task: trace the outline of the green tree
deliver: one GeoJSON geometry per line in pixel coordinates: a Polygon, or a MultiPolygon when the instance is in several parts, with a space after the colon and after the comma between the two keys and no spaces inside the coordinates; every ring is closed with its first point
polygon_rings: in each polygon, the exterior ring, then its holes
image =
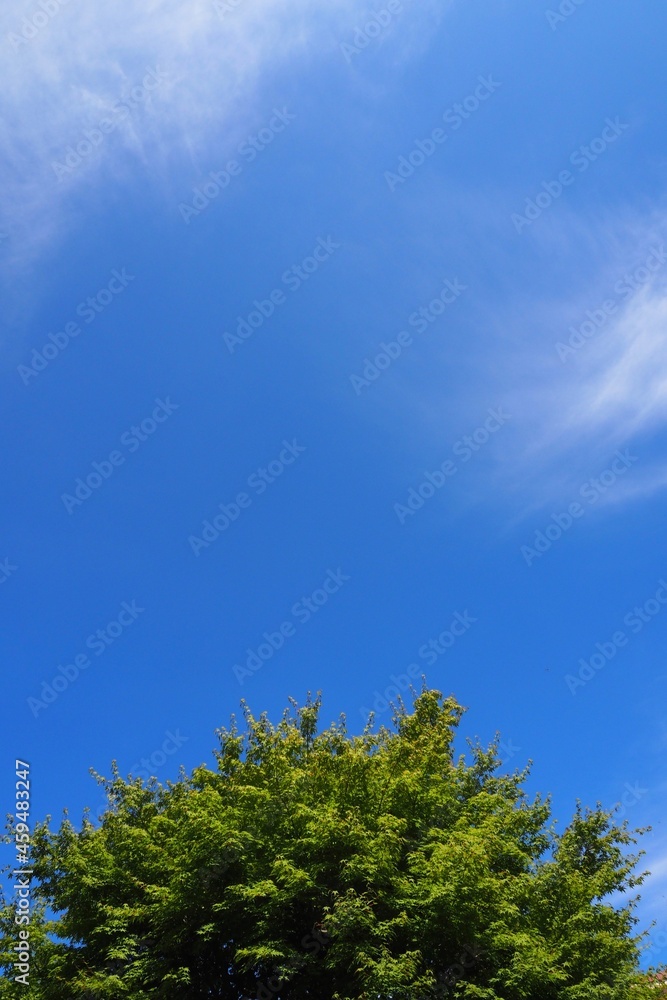
{"type": "MultiPolygon", "coordinates": [[[[551,820],[549,800],[529,798],[524,789],[526,772],[502,775],[496,746],[470,745],[467,754],[456,755],[453,742],[463,710],[454,700],[424,689],[410,711],[399,704],[392,727],[350,736],[343,720],[322,731],[318,727],[320,699],[287,709],[278,726],[245,710],[245,732],[232,725],[220,730],[216,770],[201,766],[165,785],[120,776],[114,764],[112,778],[103,780],[110,803],[98,826],[86,816],[79,830],[66,817],[57,831],[40,824],[33,837],[32,860],[39,898],[54,918],[38,917],[33,929],[36,947],[29,990],[0,979],[0,996],[46,1000],[172,998],[315,1000],[637,1000],[656,995],[637,970],[640,944],[632,902],[618,906],[616,894],[638,887],[637,858],[626,851],[636,839],[606,811],[578,809],[568,828],[558,835],[551,820]]],[[[13,910],[7,906],[1,915],[7,939],[0,960],[10,972],[13,910]]]]}

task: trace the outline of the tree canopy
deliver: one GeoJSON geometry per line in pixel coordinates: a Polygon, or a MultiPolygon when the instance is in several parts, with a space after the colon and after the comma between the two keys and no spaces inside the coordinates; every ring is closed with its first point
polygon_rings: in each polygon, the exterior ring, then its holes
{"type": "Polygon", "coordinates": [[[109,806],[97,823],[86,814],[79,828],[66,817],[56,831],[45,821],[34,830],[31,859],[36,893],[45,911],[33,915],[30,987],[12,982],[14,911],[7,902],[1,916],[5,938],[0,957],[5,973],[0,994],[43,1000],[217,998],[227,1000],[427,1000],[449,997],[471,1000],[639,1000],[656,995],[638,971],[639,937],[633,899],[620,906],[617,896],[640,885],[633,833],[603,810],[578,808],[566,829],[557,833],[549,800],[525,793],[526,771],[502,774],[497,741],[486,747],[474,742],[458,755],[453,744],[463,709],[452,699],[425,688],[409,710],[399,703],[391,726],[351,736],[343,719],[323,730],[319,726],[320,698],[289,706],[277,726],[244,708],[245,726],[219,729],[215,769],[202,765],[171,783],[121,777],[115,765],[105,785],[109,806]]]}

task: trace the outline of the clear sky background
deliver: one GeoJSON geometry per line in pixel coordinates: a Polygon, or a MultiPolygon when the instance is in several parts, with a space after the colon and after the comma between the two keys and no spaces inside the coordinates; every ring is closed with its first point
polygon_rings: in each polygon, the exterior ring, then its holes
{"type": "Polygon", "coordinates": [[[652,874],[640,909],[643,925],[655,918],[650,961],[667,961],[666,600],[667,277],[664,101],[667,12],[661,0],[563,3],[373,1],[317,5],[295,0],[157,0],[96,5],[32,1],[7,4],[0,16],[4,84],[0,192],[2,291],[2,516],[3,810],[10,810],[14,757],[31,761],[35,817],[100,808],[102,795],[87,771],[147,769],[162,781],[211,758],[215,732],[244,699],[277,719],[288,697],[323,690],[325,723],[345,712],[354,731],[373,707],[388,722],[387,699],[420,675],[468,707],[461,733],[488,741],[500,730],[507,768],[535,761],[529,788],[551,793],[561,828],[580,800],[621,806],[631,826],[653,825],[644,842],[652,874]]]}

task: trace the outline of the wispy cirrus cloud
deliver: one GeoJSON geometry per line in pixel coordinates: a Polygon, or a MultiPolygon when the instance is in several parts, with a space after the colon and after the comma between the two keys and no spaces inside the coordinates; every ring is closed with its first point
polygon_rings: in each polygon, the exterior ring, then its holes
{"type": "MultiPolygon", "coordinates": [[[[630,447],[639,457],[631,472],[600,498],[600,505],[645,497],[667,485],[667,464],[660,441],[667,432],[667,248],[664,220],[636,221],[618,221],[615,228],[591,225],[585,234],[587,279],[583,283],[577,273],[576,237],[562,237],[575,269],[572,293],[556,288],[548,300],[527,296],[520,307],[513,303],[514,315],[498,315],[494,321],[501,347],[492,360],[495,370],[493,380],[503,383],[507,405],[514,416],[513,433],[505,439],[497,474],[511,492],[522,491],[527,512],[548,503],[566,500],[588,479],[604,468],[618,448],[630,447]]],[[[580,237],[581,220],[574,225],[580,237]]]]}
{"type": "Polygon", "coordinates": [[[3,42],[6,86],[0,138],[5,154],[1,172],[0,225],[14,237],[14,246],[28,253],[49,242],[66,222],[64,207],[70,195],[116,181],[140,167],[162,177],[169,162],[185,157],[195,161],[206,143],[225,140],[243,118],[253,120],[253,92],[261,77],[306,43],[302,3],[289,5],[279,0],[252,0],[222,19],[211,0],[194,0],[186,5],[170,0],[152,0],[138,7],[128,2],[110,5],[90,5],[71,0],[39,27],[34,38],[28,38],[40,5],[26,1],[22,11],[7,6],[0,17],[0,37],[3,42]],[[106,119],[114,122],[113,130],[77,163],[77,149],[86,149],[86,137],[106,119]],[[152,71],[159,84],[148,91],[142,84],[152,71]],[[76,166],[57,172],[56,163],[76,166]]]}
{"type": "Polygon", "coordinates": [[[639,844],[639,847],[646,850],[646,855],[641,859],[639,868],[650,872],[639,891],[640,895],[640,903],[638,911],[643,926],[649,930],[645,943],[644,963],[650,965],[664,964],[667,958],[667,845],[663,840],[650,845],[639,844]]]}
{"type": "MultiPolygon", "coordinates": [[[[308,0],[195,0],[150,0],[138,6],[125,0],[112,4],[87,4],[80,0],[23,0],[0,11],[0,46],[3,50],[4,97],[0,131],[4,162],[0,169],[0,231],[9,234],[4,256],[17,263],[35,256],[79,213],[85,212],[85,198],[142,170],[158,185],[172,186],[175,167],[180,163],[196,170],[206,165],[213,149],[230,149],[271,109],[283,88],[273,87],[268,106],[261,106],[260,90],[279,70],[317,61],[324,52],[344,64],[339,46],[356,25],[365,8],[361,0],[338,0],[316,10],[308,0]],[[151,72],[159,85],[146,89],[142,84],[151,72]],[[104,138],[96,144],[89,138],[101,130],[104,138]]],[[[405,11],[404,17],[420,22],[420,10],[405,11]]]]}

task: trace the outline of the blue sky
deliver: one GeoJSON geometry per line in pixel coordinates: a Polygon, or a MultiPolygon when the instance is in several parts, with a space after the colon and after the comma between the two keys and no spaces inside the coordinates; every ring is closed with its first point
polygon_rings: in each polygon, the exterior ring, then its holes
{"type": "Polygon", "coordinates": [[[621,806],[632,827],[650,824],[642,920],[656,920],[651,961],[667,960],[665,641],[667,637],[667,529],[663,518],[667,424],[664,61],[655,41],[667,28],[664,4],[647,0],[639,13],[620,1],[546,4],[340,0],[322,11],[298,0],[197,0],[95,8],[29,0],[0,14],[6,76],[0,196],[2,297],[3,519],[0,578],[5,672],[5,778],[8,803],[14,756],[31,761],[36,816],[100,807],[102,796],[87,772],[145,768],[163,780],[212,757],[214,733],[244,699],[277,717],[288,697],[323,689],[325,722],[344,711],[355,729],[373,706],[384,722],[392,688],[420,675],[469,707],[462,733],[488,741],[500,730],[509,768],[534,760],[531,789],[553,792],[555,817],[566,823],[577,800],[621,806]]]}

